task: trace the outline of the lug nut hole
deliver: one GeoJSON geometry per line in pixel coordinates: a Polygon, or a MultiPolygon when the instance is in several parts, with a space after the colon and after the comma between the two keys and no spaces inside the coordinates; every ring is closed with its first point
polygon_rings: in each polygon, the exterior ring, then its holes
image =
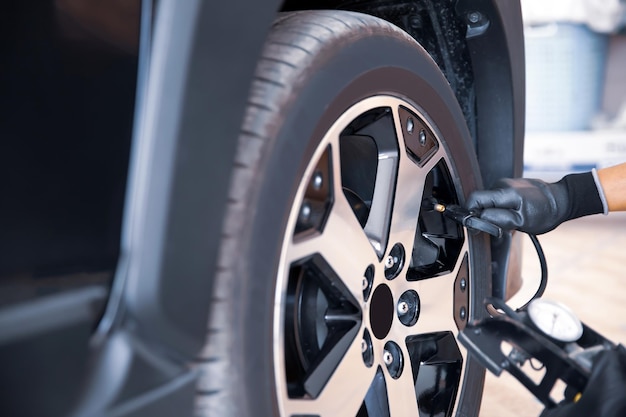
{"type": "Polygon", "coordinates": [[[403,247],[400,243],[396,243],[392,248],[388,255],[384,260],[384,268],[385,276],[388,280],[392,280],[398,276],[404,265],[405,257],[405,252],[403,247]]]}
{"type": "Polygon", "coordinates": [[[373,365],[374,357],[373,353],[372,340],[368,330],[365,328],[363,335],[361,343],[361,350],[364,363],[368,368],[373,365]]]}
{"type": "Polygon", "coordinates": [[[383,354],[383,361],[391,377],[395,379],[399,378],[402,374],[404,361],[401,349],[395,342],[390,341],[385,344],[383,354]]]}
{"type": "Polygon", "coordinates": [[[403,325],[408,326],[413,326],[418,320],[420,309],[420,300],[418,294],[413,290],[408,290],[401,295],[396,305],[396,310],[398,318],[403,325]]]}
{"type": "Polygon", "coordinates": [[[362,285],[363,297],[364,301],[367,301],[371,293],[374,278],[374,274],[375,270],[373,265],[369,265],[366,270],[362,278],[362,285]]]}

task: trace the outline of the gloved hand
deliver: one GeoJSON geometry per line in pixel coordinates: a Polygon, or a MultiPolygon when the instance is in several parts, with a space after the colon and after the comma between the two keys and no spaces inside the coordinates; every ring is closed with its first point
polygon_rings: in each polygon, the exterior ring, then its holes
{"type": "Polygon", "coordinates": [[[495,224],[504,229],[515,229],[536,235],[549,232],[565,221],[586,215],[605,212],[601,194],[592,174],[592,172],[580,174],[569,174],[557,183],[548,183],[538,179],[500,179],[491,190],[477,191],[470,195],[466,205],[469,210],[480,212],[480,218],[495,224]]]}
{"type": "Polygon", "coordinates": [[[621,417],[626,416],[626,350],[620,344],[617,348],[600,353],[595,360],[590,378],[580,400],[575,403],[560,404],[553,408],[544,410],[539,417],[580,417],[584,416],[603,417],[621,417]]]}

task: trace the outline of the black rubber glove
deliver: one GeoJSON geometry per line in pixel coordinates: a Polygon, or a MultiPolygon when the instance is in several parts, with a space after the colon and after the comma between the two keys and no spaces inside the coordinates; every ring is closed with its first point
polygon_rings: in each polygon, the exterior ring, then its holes
{"type": "Polygon", "coordinates": [[[589,381],[578,402],[561,404],[554,408],[544,410],[539,417],[626,417],[626,350],[620,345],[615,349],[606,351],[599,354],[595,361],[589,381]]]}
{"type": "Polygon", "coordinates": [[[477,191],[470,195],[467,202],[467,209],[480,212],[480,218],[495,224],[504,229],[515,229],[537,235],[551,231],[563,222],[568,220],[587,215],[600,213],[604,211],[604,207],[594,179],[592,173],[588,173],[567,175],[557,183],[547,183],[538,179],[500,179],[491,190],[477,191]]]}

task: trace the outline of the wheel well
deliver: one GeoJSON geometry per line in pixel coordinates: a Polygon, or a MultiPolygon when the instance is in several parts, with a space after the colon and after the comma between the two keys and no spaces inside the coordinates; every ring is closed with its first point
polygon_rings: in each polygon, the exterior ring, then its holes
{"type": "Polygon", "coordinates": [[[381,18],[399,27],[420,43],[438,65],[453,89],[466,120],[472,137],[476,142],[476,111],[473,72],[466,40],[466,21],[457,14],[455,7],[456,1],[448,0],[437,2],[418,0],[306,0],[284,0],[280,11],[290,11],[314,9],[329,9],[357,11],[381,18]]]}

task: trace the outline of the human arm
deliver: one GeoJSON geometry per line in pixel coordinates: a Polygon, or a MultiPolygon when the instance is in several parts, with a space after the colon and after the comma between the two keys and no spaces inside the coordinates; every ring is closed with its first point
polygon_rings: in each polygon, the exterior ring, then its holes
{"type": "Polygon", "coordinates": [[[480,217],[505,229],[515,229],[534,234],[541,234],[552,230],[564,221],[592,214],[626,210],[626,162],[616,166],[586,173],[568,175],[556,183],[548,183],[538,179],[503,179],[498,181],[491,190],[476,191],[469,196],[467,203],[468,208],[479,213],[480,217]]]}
{"type": "Polygon", "coordinates": [[[622,163],[618,165],[598,170],[598,177],[605,195],[609,211],[626,211],[626,163],[622,163]]]}

